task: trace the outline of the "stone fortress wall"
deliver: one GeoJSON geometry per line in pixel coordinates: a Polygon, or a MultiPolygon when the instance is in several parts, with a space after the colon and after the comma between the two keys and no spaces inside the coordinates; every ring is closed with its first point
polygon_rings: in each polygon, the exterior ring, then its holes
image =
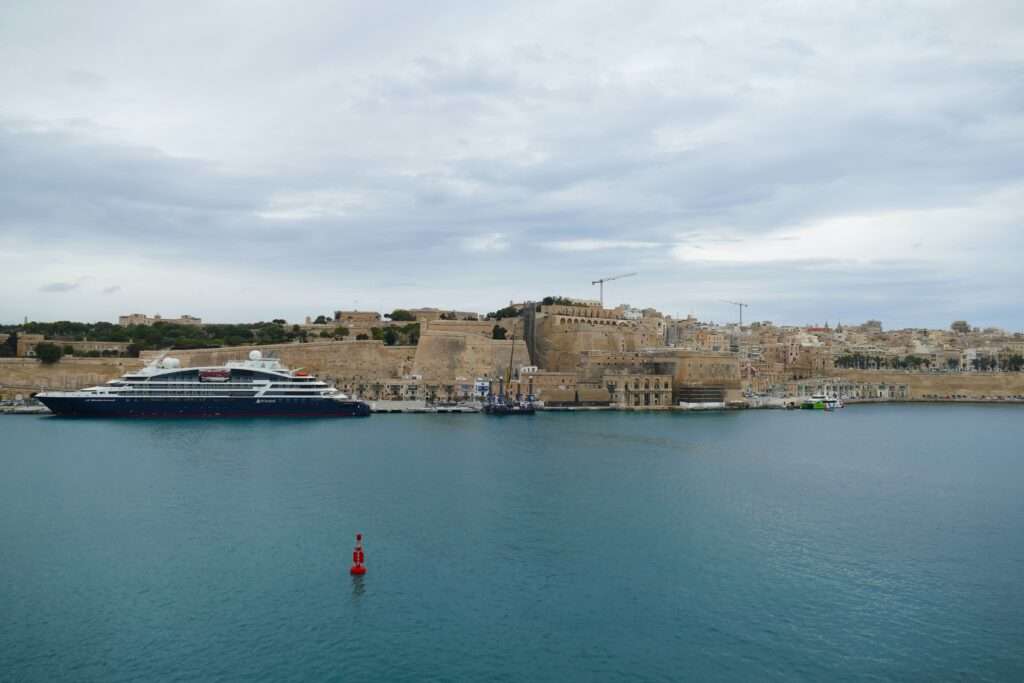
{"type": "Polygon", "coordinates": [[[413,374],[421,376],[424,381],[442,382],[471,381],[476,377],[493,378],[502,376],[511,362],[514,370],[531,363],[525,342],[521,340],[494,340],[476,333],[431,330],[421,336],[416,350],[413,374]]]}
{"type": "Polygon", "coordinates": [[[129,358],[64,358],[58,363],[50,365],[44,364],[33,358],[0,358],[0,399],[11,399],[20,394],[24,396],[44,390],[69,391],[100,384],[141,367],[143,363],[139,359],[129,358]]]}
{"type": "Polygon", "coordinates": [[[869,384],[906,385],[909,393],[908,400],[944,400],[946,396],[960,396],[962,400],[980,400],[984,398],[1024,396],[1024,372],[987,372],[981,373],[911,372],[835,369],[829,371],[827,376],[841,378],[848,381],[869,384]]]}
{"type": "MultiPolygon", "coordinates": [[[[265,355],[276,355],[284,366],[294,369],[303,368],[322,378],[357,381],[401,377],[411,373],[415,361],[416,346],[385,346],[383,342],[371,340],[356,341],[332,341],[267,345],[255,345],[189,350],[174,350],[167,355],[180,359],[183,366],[221,365],[228,361],[246,359],[251,350],[259,350],[265,355]]],[[[147,351],[141,355],[145,361],[161,356],[162,352],[147,351]]]]}

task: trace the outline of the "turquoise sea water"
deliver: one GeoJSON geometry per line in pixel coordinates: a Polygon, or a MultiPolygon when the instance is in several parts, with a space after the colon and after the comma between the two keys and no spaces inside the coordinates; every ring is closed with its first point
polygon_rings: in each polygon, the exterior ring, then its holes
{"type": "Polygon", "coordinates": [[[364,420],[82,421],[0,416],[0,680],[732,680],[1023,680],[1024,668],[1024,410],[1010,406],[855,406],[833,414],[800,411],[703,414],[540,414],[532,418],[379,415],[364,420]],[[368,574],[357,580],[347,574],[355,531],[364,532],[368,574]]]}

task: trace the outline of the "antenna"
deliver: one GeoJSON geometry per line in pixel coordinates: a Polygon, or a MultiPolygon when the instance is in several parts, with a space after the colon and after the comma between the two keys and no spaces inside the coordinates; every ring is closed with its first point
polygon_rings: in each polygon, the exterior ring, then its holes
{"type": "Polygon", "coordinates": [[[737,306],[739,310],[739,327],[742,328],[743,312],[743,308],[749,307],[749,304],[741,302],[723,300],[723,302],[729,304],[737,306]]]}
{"type": "Polygon", "coordinates": [[[607,277],[592,281],[592,285],[600,285],[600,299],[601,307],[603,310],[603,284],[606,282],[620,279],[628,277],[636,276],[637,272],[633,272],[624,274],[607,277]]]}

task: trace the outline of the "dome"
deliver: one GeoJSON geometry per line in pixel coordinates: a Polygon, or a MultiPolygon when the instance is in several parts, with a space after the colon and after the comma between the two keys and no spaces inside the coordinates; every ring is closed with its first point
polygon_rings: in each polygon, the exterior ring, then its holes
{"type": "Polygon", "coordinates": [[[249,354],[249,359],[253,361],[257,361],[262,359],[262,353],[258,350],[252,350],[249,354]]]}

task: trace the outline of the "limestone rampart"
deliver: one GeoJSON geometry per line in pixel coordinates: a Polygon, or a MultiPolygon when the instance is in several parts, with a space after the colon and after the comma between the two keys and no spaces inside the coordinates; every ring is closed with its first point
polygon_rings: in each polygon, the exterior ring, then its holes
{"type": "Polygon", "coordinates": [[[984,397],[1006,397],[1024,395],[1024,372],[910,372],[836,369],[829,372],[829,376],[842,378],[850,381],[877,384],[907,385],[909,400],[931,400],[948,396],[961,396],[970,399],[980,399],[984,397]]]}
{"type": "Polygon", "coordinates": [[[423,377],[424,381],[451,382],[462,380],[471,380],[477,377],[499,377],[505,372],[511,359],[514,368],[531,364],[524,340],[493,340],[472,332],[435,331],[428,328],[428,332],[420,337],[415,356],[414,373],[423,377]]]}
{"type": "Polygon", "coordinates": [[[487,339],[492,338],[493,328],[496,324],[494,321],[464,320],[439,320],[432,320],[421,323],[421,330],[422,334],[427,334],[433,332],[455,332],[471,334],[477,334],[487,339]]]}
{"type": "MultiPolygon", "coordinates": [[[[412,346],[386,346],[382,342],[373,340],[331,341],[296,344],[256,345],[173,351],[168,354],[181,360],[183,366],[221,365],[230,360],[244,360],[252,350],[258,350],[265,354],[275,354],[284,366],[295,369],[304,368],[326,380],[360,381],[402,377],[412,371],[416,348],[412,346]]],[[[143,352],[142,357],[147,360],[157,357],[163,352],[143,352]]]]}
{"type": "Polygon", "coordinates": [[[25,395],[44,390],[68,391],[104,383],[142,366],[142,361],[132,358],[63,358],[58,363],[46,364],[32,358],[1,358],[0,363],[0,397],[12,398],[18,394],[25,395]]]}

